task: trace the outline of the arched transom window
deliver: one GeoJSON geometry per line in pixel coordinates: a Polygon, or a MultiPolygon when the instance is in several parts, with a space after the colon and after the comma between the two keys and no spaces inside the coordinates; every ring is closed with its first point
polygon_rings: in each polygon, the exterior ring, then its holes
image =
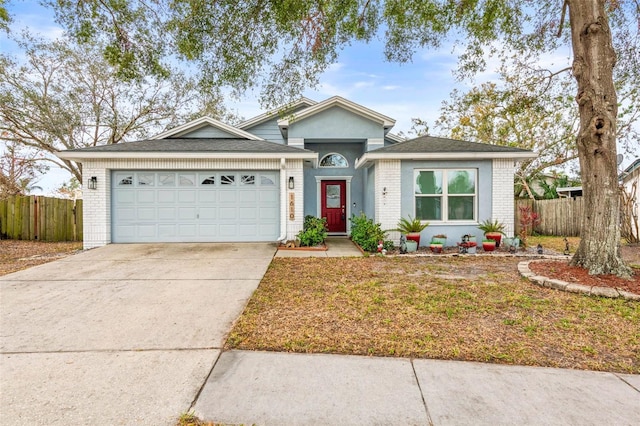
{"type": "Polygon", "coordinates": [[[321,159],[320,163],[320,167],[344,168],[349,167],[348,161],[343,155],[336,153],[331,153],[326,155],[321,159]]]}

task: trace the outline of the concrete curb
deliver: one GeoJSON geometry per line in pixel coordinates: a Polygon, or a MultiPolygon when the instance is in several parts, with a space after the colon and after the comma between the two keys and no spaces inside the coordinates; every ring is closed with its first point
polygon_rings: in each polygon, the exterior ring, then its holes
{"type": "Polygon", "coordinates": [[[576,283],[572,283],[535,274],[529,269],[529,264],[538,260],[529,260],[518,263],[518,269],[519,273],[530,281],[537,285],[562,291],[589,295],[594,296],[613,298],[622,298],[634,301],[640,301],[640,295],[621,290],[608,287],[588,286],[576,283]]]}

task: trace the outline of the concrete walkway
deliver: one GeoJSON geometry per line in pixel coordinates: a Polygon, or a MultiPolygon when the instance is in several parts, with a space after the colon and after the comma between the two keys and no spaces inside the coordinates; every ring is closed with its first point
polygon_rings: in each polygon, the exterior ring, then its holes
{"type": "Polygon", "coordinates": [[[355,257],[362,256],[362,253],[359,249],[349,238],[340,236],[331,236],[326,239],[325,243],[327,247],[327,251],[319,250],[306,250],[302,249],[292,250],[278,250],[275,257],[355,257]]]}
{"type": "Polygon", "coordinates": [[[195,404],[194,412],[200,419],[228,424],[289,425],[360,425],[383,424],[396,425],[637,425],[640,418],[640,376],[586,371],[487,364],[465,362],[309,354],[232,351],[222,353],[195,404]]]}

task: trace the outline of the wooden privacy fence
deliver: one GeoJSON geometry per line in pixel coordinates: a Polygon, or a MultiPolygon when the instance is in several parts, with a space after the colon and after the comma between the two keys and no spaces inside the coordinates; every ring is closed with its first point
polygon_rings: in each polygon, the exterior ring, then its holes
{"type": "Polygon", "coordinates": [[[82,200],[72,200],[38,196],[17,196],[0,200],[0,237],[4,239],[54,241],[82,241],[82,200]]]}
{"type": "Polygon", "coordinates": [[[566,236],[580,236],[580,227],[582,218],[583,204],[583,197],[578,197],[574,198],[564,198],[545,200],[515,199],[515,223],[516,233],[520,233],[520,207],[527,206],[531,207],[533,212],[538,214],[540,222],[534,229],[539,234],[545,235],[566,236]]]}

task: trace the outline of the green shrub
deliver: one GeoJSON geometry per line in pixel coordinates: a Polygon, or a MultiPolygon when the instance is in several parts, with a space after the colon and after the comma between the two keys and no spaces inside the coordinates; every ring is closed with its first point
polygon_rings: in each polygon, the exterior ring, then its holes
{"type": "Polygon", "coordinates": [[[304,221],[303,226],[303,230],[298,233],[297,237],[300,241],[300,246],[316,246],[322,244],[325,240],[328,234],[327,229],[326,218],[318,218],[311,215],[306,215],[304,221]]]}
{"type": "Polygon", "coordinates": [[[362,213],[358,216],[354,215],[350,218],[351,224],[351,239],[363,249],[368,252],[377,252],[378,242],[382,240],[385,249],[389,250],[393,248],[393,243],[390,241],[385,241],[386,237],[386,232],[381,229],[380,224],[376,223],[371,219],[367,218],[365,214],[362,213]]]}

